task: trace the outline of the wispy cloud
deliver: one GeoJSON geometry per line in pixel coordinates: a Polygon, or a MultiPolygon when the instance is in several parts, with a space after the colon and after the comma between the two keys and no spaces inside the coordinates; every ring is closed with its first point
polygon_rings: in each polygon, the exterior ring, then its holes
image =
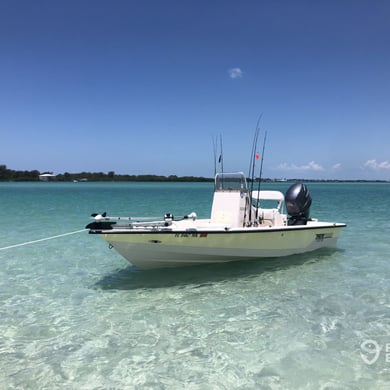
{"type": "Polygon", "coordinates": [[[390,162],[386,160],[387,161],[377,162],[376,158],[371,160],[368,160],[364,165],[364,167],[375,170],[390,170],[390,162]]]}
{"type": "Polygon", "coordinates": [[[312,161],[307,164],[302,165],[298,165],[300,166],[293,164],[283,163],[278,166],[278,170],[279,169],[290,171],[324,171],[324,168],[319,164],[313,161],[312,161]]]}
{"type": "Polygon", "coordinates": [[[230,68],[228,71],[229,77],[232,79],[238,79],[243,77],[243,72],[240,68],[236,67],[237,68],[230,68]]]}
{"type": "Polygon", "coordinates": [[[333,170],[337,170],[341,168],[341,163],[337,163],[333,165],[332,168],[333,170]]]}

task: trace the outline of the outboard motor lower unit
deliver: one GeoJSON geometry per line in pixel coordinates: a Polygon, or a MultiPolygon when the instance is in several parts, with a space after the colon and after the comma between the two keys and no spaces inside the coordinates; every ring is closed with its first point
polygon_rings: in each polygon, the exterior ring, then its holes
{"type": "Polygon", "coordinates": [[[287,211],[289,215],[288,225],[306,225],[309,218],[310,210],[312,199],[305,184],[298,183],[291,186],[287,191],[285,195],[285,202],[287,211]]]}

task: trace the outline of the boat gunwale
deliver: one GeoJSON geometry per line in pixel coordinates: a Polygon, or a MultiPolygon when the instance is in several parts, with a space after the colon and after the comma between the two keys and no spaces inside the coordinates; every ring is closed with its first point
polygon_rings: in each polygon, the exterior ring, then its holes
{"type": "Polygon", "coordinates": [[[257,228],[232,228],[226,227],[225,229],[213,230],[191,228],[183,230],[173,230],[168,228],[160,229],[133,229],[135,228],[123,229],[114,228],[109,230],[105,229],[99,230],[97,229],[89,231],[89,234],[133,234],[176,234],[245,234],[250,233],[248,234],[294,231],[306,230],[331,229],[343,228],[348,225],[344,223],[332,223],[330,222],[320,226],[294,225],[279,227],[271,227],[273,226],[257,228]]]}

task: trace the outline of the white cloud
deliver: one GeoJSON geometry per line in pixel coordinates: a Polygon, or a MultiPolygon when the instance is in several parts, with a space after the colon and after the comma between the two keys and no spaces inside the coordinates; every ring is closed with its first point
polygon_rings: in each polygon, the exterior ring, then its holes
{"type": "Polygon", "coordinates": [[[291,171],[324,171],[324,168],[319,164],[313,161],[312,161],[307,164],[298,166],[294,164],[283,163],[278,166],[279,169],[291,171]]]}
{"type": "Polygon", "coordinates": [[[231,79],[235,79],[242,78],[243,76],[243,72],[240,68],[236,67],[237,68],[230,68],[228,71],[229,76],[231,79]]]}
{"type": "Polygon", "coordinates": [[[333,165],[332,168],[332,169],[337,170],[341,168],[341,163],[337,163],[333,165]]]}
{"type": "Polygon", "coordinates": [[[374,170],[382,170],[382,169],[386,170],[390,170],[390,162],[386,160],[387,161],[377,162],[376,158],[372,160],[368,160],[363,166],[374,170]]]}

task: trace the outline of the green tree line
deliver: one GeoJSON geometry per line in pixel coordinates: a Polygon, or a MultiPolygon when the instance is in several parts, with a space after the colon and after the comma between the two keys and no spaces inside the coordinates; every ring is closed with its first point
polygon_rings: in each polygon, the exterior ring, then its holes
{"type": "Polygon", "coordinates": [[[20,170],[16,170],[8,169],[6,165],[0,165],[0,181],[38,181],[40,172],[37,170],[28,171],[26,170],[22,171],[20,170]]]}
{"type": "MultiPolygon", "coordinates": [[[[207,182],[214,180],[211,178],[188,176],[184,176],[180,177],[175,175],[166,176],[149,174],[136,175],[122,174],[117,174],[113,171],[109,171],[108,173],[98,172],[65,173],[56,175],[53,180],[62,182],[71,181],[164,181],[201,182],[207,182]]],[[[8,169],[6,165],[0,165],[0,181],[39,181],[40,172],[37,170],[27,171],[23,171],[8,169]]]]}
{"type": "Polygon", "coordinates": [[[56,181],[140,181],[173,181],[194,182],[213,181],[213,179],[201,177],[185,176],[180,177],[175,175],[165,176],[161,175],[147,174],[138,175],[122,174],[116,174],[112,171],[107,173],[99,172],[91,172],[71,173],[65,172],[64,174],[60,174],[56,176],[56,181]]]}

